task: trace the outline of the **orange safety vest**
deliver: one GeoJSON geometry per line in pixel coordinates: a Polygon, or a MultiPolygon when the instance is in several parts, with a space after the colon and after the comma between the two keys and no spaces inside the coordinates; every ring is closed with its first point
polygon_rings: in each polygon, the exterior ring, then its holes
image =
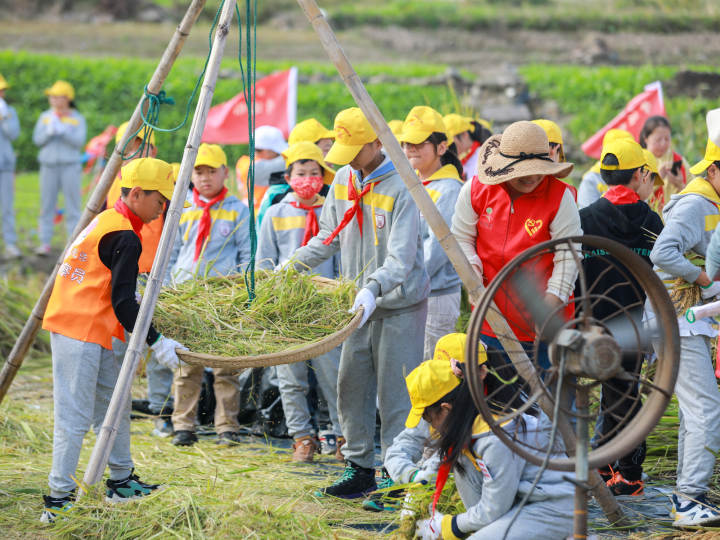
{"type": "Polygon", "coordinates": [[[112,337],[124,340],[123,328],[113,310],[111,299],[111,272],[100,259],[98,249],[100,240],[108,233],[125,230],[133,230],[130,221],[112,207],[98,215],[80,234],[70,248],[66,257],[58,272],[45,314],[43,324],[44,329],[81,341],[98,344],[106,349],[112,349],[112,337]]]}

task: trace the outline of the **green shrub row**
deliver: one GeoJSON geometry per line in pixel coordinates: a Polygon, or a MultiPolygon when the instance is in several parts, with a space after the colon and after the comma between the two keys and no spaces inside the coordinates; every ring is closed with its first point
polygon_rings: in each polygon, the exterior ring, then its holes
{"type": "MultiPolygon", "coordinates": [[[[17,170],[33,170],[37,168],[37,149],[32,142],[32,132],[37,116],[49,106],[43,91],[57,79],[66,79],[76,87],[76,105],[88,123],[88,138],[100,133],[109,124],[117,125],[128,119],[157,64],[157,60],[136,59],[63,57],[0,50],[0,66],[11,87],[7,93],[8,100],[17,110],[23,131],[14,145],[18,158],[17,170]]],[[[413,105],[426,104],[445,110],[452,99],[448,89],[441,86],[422,87],[405,84],[370,84],[366,87],[387,119],[403,118],[413,105]]],[[[330,127],[338,110],[355,105],[352,98],[342,82],[300,84],[298,91],[298,121],[313,115],[330,127]]],[[[176,100],[176,106],[162,106],[160,125],[166,128],[177,126],[183,119],[186,105],[203,65],[202,59],[178,59],[163,88],[176,100]]],[[[237,59],[227,58],[223,62],[223,74],[227,76],[217,82],[213,104],[220,103],[243,91],[237,59]]],[[[444,66],[382,66],[374,64],[357,68],[362,77],[386,73],[398,77],[409,77],[435,75],[444,71],[444,66]]],[[[181,160],[190,124],[189,119],[185,127],[174,133],[157,135],[159,156],[171,161],[181,160]]],[[[300,75],[324,74],[335,75],[331,64],[325,63],[304,63],[299,65],[300,75]]],[[[286,68],[293,64],[287,62],[258,62],[258,74],[286,68]]],[[[225,148],[232,163],[248,149],[243,144],[225,148]]]]}

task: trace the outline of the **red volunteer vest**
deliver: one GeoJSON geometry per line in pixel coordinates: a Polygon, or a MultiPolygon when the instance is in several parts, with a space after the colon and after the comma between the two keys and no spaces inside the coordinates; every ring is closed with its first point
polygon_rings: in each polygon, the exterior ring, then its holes
{"type": "MultiPolygon", "coordinates": [[[[472,179],[471,198],[472,207],[478,215],[476,249],[483,266],[483,281],[486,286],[499,272],[503,266],[524,250],[550,239],[550,224],[554,219],[568,185],[553,177],[547,175],[533,192],[519,196],[512,200],[508,191],[503,185],[483,185],[476,177],[472,179]]],[[[519,341],[533,341],[535,337],[534,325],[528,313],[521,309],[522,303],[512,291],[505,287],[496,293],[494,300],[519,341]]],[[[553,270],[553,253],[548,253],[539,258],[533,258],[524,269],[536,275],[543,293],[553,270]]],[[[483,333],[495,336],[488,324],[484,322],[483,333]]]]}

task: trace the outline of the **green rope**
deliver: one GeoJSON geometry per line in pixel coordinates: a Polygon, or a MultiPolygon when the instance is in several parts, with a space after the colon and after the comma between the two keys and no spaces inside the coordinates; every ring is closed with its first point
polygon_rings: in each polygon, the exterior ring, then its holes
{"type": "Polygon", "coordinates": [[[257,246],[257,237],[254,205],[255,147],[254,133],[255,125],[255,88],[256,76],[257,22],[256,18],[257,8],[257,0],[252,0],[253,4],[251,9],[251,0],[246,0],[246,71],[243,67],[242,56],[242,34],[239,9],[236,2],[235,8],[240,32],[238,51],[238,57],[243,85],[243,92],[248,115],[249,153],[250,162],[248,171],[247,182],[248,203],[250,215],[249,220],[249,233],[251,250],[250,261],[245,271],[244,278],[246,287],[248,291],[248,302],[252,302],[255,298],[255,261],[257,246]]]}
{"type": "Polygon", "coordinates": [[[212,38],[225,0],[223,0],[217,10],[208,35],[208,51],[203,68],[196,82],[190,97],[186,105],[185,116],[180,124],[172,128],[162,128],[158,126],[160,114],[160,106],[164,104],[174,105],[176,101],[162,90],[156,94],[150,93],[146,84],[140,108],[143,123],[127,141],[122,149],[123,160],[130,160],[136,157],[148,157],[150,152],[149,137],[153,131],[168,133],[178,131],[185,126],[190,115],[192,105],[196,97],[207,68],[212,48],[212,38]],[[142,142],[139,147],[132,155],[125,157],[126,148],[136,137],[140,137],[142,142]]]}

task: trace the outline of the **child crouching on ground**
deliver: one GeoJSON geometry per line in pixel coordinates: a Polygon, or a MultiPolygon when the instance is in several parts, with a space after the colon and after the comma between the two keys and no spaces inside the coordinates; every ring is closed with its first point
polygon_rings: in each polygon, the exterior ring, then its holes
{"type": "MultiPolygon", "coordinates": [[[[501,538],[521,540],[565,538],[572,531],[574,486],[563,479],[564,472],[547,470],[543,472],[537,485],[532,489],[539,469],[511,451],[490,429],[488,425],[478,413],[463,374],[465,336],[461,335],[449,352],[450,360],[434,358],[424,362],[407,376],[406,382],[413,407],[406,421],[407,429],[396,438],[386,457],[385,465],[390,474],[404,480],[415,481],[426,474],[422,471],[415,473],[418,449],[404,446],[409,439],[403,436],[424,421],[434,431],[441,458],[436,490],[442,491],[447,475],[451,470],[466,511],[456,515],[444,515],[434,510],[432,516],[417,523],[416,535],[420,538],[453,540],[463,538],[495,540],[501,538]],[[516,516],[520,500],[530,492],[527,502],[516,516]]],[[[547,446],[547,430],[540,426],[547,423],[547,418],[533,406],[503,426],[506,431],[515,434],[520,443],[539,450],[547,446]]],[[[487,394],[516,409],[523,405],[515,385],[500,381],[485,367],[485,362],[504,364],[501,354],[487,355],[480,344],[480,376],[487,394]]]]}
{"type": "MultiPolygon", "coordinates": [[[[319,232],[319,218],[325,198],[318,194],[324,184],[331,184],[334,173],[324,162],[321,148],[313,143],[305,141],[293,144],[283,153],[288,168],[285,178],[292,190],[281,202],[269,208],[261,225],[257,254],[257,268],[270,270],[287,262],[298,248],[304,245],[319,232]]],[[[327,402],[332,429],[337,440],[341,440],[341,432],[337,412],[337,382],[340,354],[340,347],[307,362],[278,365],[276,371],[288,431],[294,440],[293,461],[310,462],[319,449],[319,444],[313,429],[307,397],[310,388],[308,380],[309,369],[313,369],[321,392],[327,402]]],[[[311,272],[329,278],[336,278],[339,274],[339,256],[336,254],[312,269],[311,272]]]]}
{"type": "MultiPolygon", "coordinates": [[[[40,521],[53,523],[56,515],[69,509],[75,496],[77,468],[83,439],[92,424],[97,431],[102,424],[123,361],[113,355],[111,337],[123,338],[123,331],[132,332],[139,309],[135,296],[139,257],[142,249],[138,234],[143,224],[158,218],[173,193],[174,183],[170,164],[150,157],[132,161],[122,169],[122,196],[113,207],[99,214],[75,240],[59,270],[44,318],[43,328],[50,331],[53,365],[54,407],[53,460],[49,478],[50,496],[44,496],[45,508],[40,521]]],[[[128,399],[109,458],[110,478],[107,482],[107,501],[118,502],[148,494],[159,486],[142,482],[133,472],[134,465],[130,453],[130,404],[128,399]]],[[[175,349],[183,346],[160,335],[151,324],[146,341],[160,362],[169,367],[176,367],[179,361],[175,349]]]]}
{"type": "MultiPolygon", "coordinates": [[[[193,188],[193,205],[185,209],[180,219],[178,234],[170,259],[166,281],[177,283],[199,276],[228,275],[242,271],[250,258],[250,242],[247,230],[249,215],[248,207],[232,195],[227,195],[227,188],[223,185],[228,176],[227,160],[224,152],[219,145],[202,144],[199,148],[192,176],[193,188]]],[[[172,443],[179,446],[188,446],[196,443],[195,422],[200,395],[204,368],[200,366],[183,365],[175,374],[174,409],[172,419],[175,432],[172,443]]],[[[240,441],[238,417],[239,409],[239,386],[236,370],[228,368],[215,368],[214,390],[217,403],[215,411],[215,428],[218,434],[217,444],[234,444],[240,441]]]]}

